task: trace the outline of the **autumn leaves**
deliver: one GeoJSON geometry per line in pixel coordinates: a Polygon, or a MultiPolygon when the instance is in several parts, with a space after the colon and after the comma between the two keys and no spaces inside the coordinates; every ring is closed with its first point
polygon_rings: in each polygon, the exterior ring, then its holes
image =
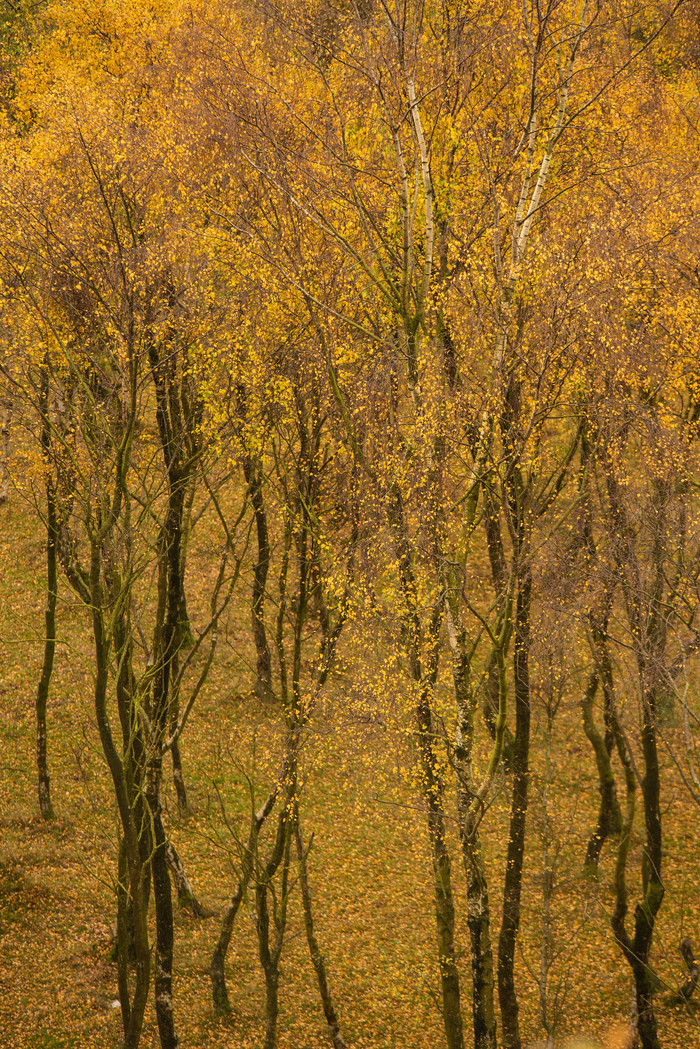
{"type": "MultiPolygon", "coordinates": [[[[152,980],[162,1046],[178,1045],[172,984],[174,927],[161,787],[171,754],[182,814],[189,810],[178,743],[219,652],[218,638],[235,602],[247,601],[254,702],[275,706],[284,732],[262,809],[252,790],[238,873],[212,964],[215,1007],[226,1012],[225,954],[242,900],[254,910],[265,991],[267,1049],[277,1045],[280,977],[290,893],[299,888],[308,945],[332,1041],[344,1045],[315,919],[301,785],[319,699],[334,709],[333,670],[349,628],[383,632],[399,681],[401,723],[413,742],[412,790],[429,841],[442,1017],[447,1046],[521,1047],[517,956],[533,776],[542,745],[536,697],[556,661],[593,748],[603,806],[587,855],[593,869],[610,841],[616,850],[613,930],[634,977],[639,1036],[645,1049],[658,1046],[650,956],[664,889],[659,713],[696,646],[697,550],[693,478],[697,432],[695,345],[699,282],[687,259],[695,244],[696,87],[689,55],[679,46],[671,76],[661,58],[680,22],[659,11],[643,42],[626,20],[589,4],[463,5],[219,6],[89,4],[41,12],[30,29],[20,26],[4,123],[0,224],[5,402],[19,402],[39,437],[34,475],[47,528],[47,649],[37,705],[42,812],[51,817],[46,725],[58,570],[90,612],[95,678],[94,711],[120,820],[117,953],[125,1044],[138,1045],[152,980]],[[637,786],[642,800],[641,895],[631,930],[627,883],[637,786]],[[503,790],[510,796],[505,870],[489,855],[489,809],[503,790]],[[472,994],[458,956],[455,878],[466,879],[472,994]],[[195,585],[187,569],[190,545],[204,526],[217,555],[195,585]],[[155,901],[155,973],[151,973],[150,895],[155,901]],[[673,112],[667,138],[658,138],[659,116],[673,112]],[[458,864],[448,828],[454,818],[459,834],[458,864]],[[617,696],[622,677],[634,699],[617,696]]],[[[343,656],[345,671],[379,689],[382,668],[350,645],[343,656]]],[[[547,1002],[547,952],[539,989],[547,1002]]]]}

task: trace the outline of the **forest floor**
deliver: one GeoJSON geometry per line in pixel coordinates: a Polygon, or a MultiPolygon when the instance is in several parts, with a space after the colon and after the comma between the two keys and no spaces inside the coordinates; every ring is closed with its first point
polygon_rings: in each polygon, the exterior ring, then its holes
{"type": "MultiPolygon", "coordinates": [[[[0,509],[0,1045],[5,1049],[104,1049],[119,1045],[120,1021],[111,941],[114,918],[117,823],[92,711],[89,635],[85,615],[62,586],[59,610],[60,638],[49,706],[49,755],[56,821],[39,819],[35,787],[34,702],[42,651],[44,553],[35,517],[17,496],[0,509]]],[[[318,928],[345,1039],[351,1049],[430,1049],[442,1045],[429,859],[423,815],[410,786],[410,747],[391,711],[358,699],[358,684],[347,658],[320,704],[301,804],[306,838],[314,835],[309,864],[318,928]]],[[[183,1047],[258,1049],[262,1041],[264,986],[250,912],[239,913],[228,957],[227,976],[233,1013],[224,1022],[213,1015],[207,971],[222,909],[234,886],[235,832],[245,837],[246,789],[243,770],[254,777],[260,799],[275,771],[281,729],[279,711],[249,694],[250,672],[236,638],[248,613],[242,604],[229,621],[222,651],[183,737],[183,765],[194,814],[181,820],[168,775],[166,821],[198,896],[215,914],[203,921],[182,910],[177,915],[174,993],[177,1025],[183,1047]]],[[[609,931],[614,853],[606,846],[597,882],[581,874],[581,862],[598,803],[593,764],[581,731],[576,697],[558,714],[551,772],[557,783],[557,810],[544,822],[544,756],[535,754],[518,978],[526,1046],[544,1044],[539,1019],[543,828],[548,826],[556,861],[551,930],[552,959],[547,994],[549,1014],[557,1023],[556,1045],[570,1049],[621,1046],[631,999],[631,976],[609,931]]],[[[686,934],[700,947],[700,875],[697,816],[678,782],[664,800],[666,894],[655,939],[654,965],[669,991],[685,978],[677,945],[686,934]]],[[[329,1043],[307,948],[298,896],[293,892],[282,966],[280,1049],[316,1049],[329,1043]]],[[[507,799],[502,791],[482,824],[496,928],[506,840],[507,799]]],[[[663,990],[658,997],[662,1045],[668,1049],[700,1046],[700,1027],[691,1011],[671,1004],[663,990]]],[[[470,992],[465,894],[453,820],[451,830],[465,1016],[470,992]]],[[[190,567],[191,615],[197,616],[197,582],[211,563],[204,546],[194,551],[190,567]]],[[[142,1045],[158,1045],[153,1008],[150,1004],[142,1045]]],[[[640,888],[633,882],[632,908],[640,888]]]]}

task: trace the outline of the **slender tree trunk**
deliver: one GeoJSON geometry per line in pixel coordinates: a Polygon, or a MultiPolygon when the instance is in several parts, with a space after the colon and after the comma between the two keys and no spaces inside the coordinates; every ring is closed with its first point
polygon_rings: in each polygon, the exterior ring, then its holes
{"type": "Polygon", "coordinates": [[[662,878],[662,837],[659,764],[656,736],[656,696],[653,689],[648,689],[643,697],[642,743],[645,773],[642,785],[646,837],[642,868],[644,897],[642,903],[637,905],[635,912],[635,933],[633,942],[635,959],[634,969],[639,1035],[642,1049],[660,1049],[654,1003],[656,983],[650,964],[650,953],[656,918],[665,893],[662,878]]]}
{"type": "Polygon", "coordinates": [[[118,990],[124,1031],[128,1030],[130,1015],[130,1004],[128,978],[128,963],[133,930],[133,911],[129,923],[129,898],[127,874],[127,861],[125,840],[123,836],[120,844],[118,865],[116,946],[117,978],[118,990]]]}
{"type": "MultiPolygon", "coordinates": [[[[393,485],[388,494],[387,516],[393,537],[405,607],[404,624],[407,651],[412,679],[418,692],[415,715],[416,734],[421,776],[421,791],[426,807],[433,873],[434,897],[440,979],[443,1004],[443,1018],[448,1049],[463,1049],[464,1043],[459,980],[455,948],[455,916],[451,877],[451,863],[446,838],[446,824],[444,812],[444,786],[436,755],[432,705],[434,678],[437,672],[437,648],[433,644],[431,672],[425,673],[421,660],[422,634],[408,533],[400,490],[393,485]]],[[[434,625],[433,635],[439,630],[439,619],[434,625]]]]}
{"type": "Polygon", "coordinates": [[[494,1003],[494,978],[493,955],[490,926],[490,909],[486,876],[478,833],[474,829],[469,847],[465,849],[465,868],[467,875],[468,919],[471,947],[473,1002],[474,1042],[475,1049],[495,1049],[497,1042],[494,1003]]]}
{"type": "Polygon", "coordinates": [[[550,1010],[548,988],[550,970],[554,959],[553,946],[552,900],[555,888],[558,850],[553,832],[549,806],[549,794],[554,772],[552,757],[553,727],[561,696],[552,679],[546,702],[546,722],[544,771],[541,777],[541,791],[540,796],[541,810],[542,866],[542,902],[539,987],[539,1018],[546,1035],[546,1049],[554,1049],[558,1019],[557,998],[556,994],[550,1010]]]}
{"type": "MultiPolygon", "coordinates": [[[[469,650],[460,617],[457,580],[450,580],[451,585],[446,585],[448,630],[453,658],[453,678],[457,710],[455,749],[455,769],[457,781],[457,808],[463,861],[467,887],[472,976],[472,1012],[475,1049],[496,1049],[496,1022],[494,1006],[494,975],[488,890],[479,833],[479,825],[483,810],[479,802],[481,797],[474,782],[473,755],[476,696],[471,685],[469,650]]],[[[505,721],[505,675],[502,646],[494,646],[498,693],[492,719],[494,747],[484,788],[488,790],[488,783],[500,759],[505,721]]]]}
{"type": "MultiPolygon", "coordinates": [[[[170,748],[173,771],[173,778],[178,804],[178,811],[181,818],[187,818],[191,813],[184,776],[179,741],[179,737],[176,736],[170,748]]],[[[172,683],[171,688],[170,711],[169,723],[171,736],[175,731],[178,723],[180,710],[179,697],[179,689],[176,684],[178,675],[179,659],[179,648],[182,641],[182,611],[178,623],[178,642],[176,650],[173,655],[170,678],[172,683]]]]}
{"type": "Polygon", "coordinates": [[[166,861],[170,874],[175,886],[180,907],[189,909],[196,918],[204,919],[211,916],[211,912],[202,906],[195,894],[186,872],[180,856],[171,841],[167,838],[165,847],[166,861]]]}
{"type": "Polygon", "coordinates": [[[625,869],[629,845],[619,849],[616,876],[616,904],[612,922],[614,932],[634,975],[638,1034],[642,1049],[660,1049],[654,1003],[656,980],[650,965],[650,954],[656,919],[665,891],[662,879],[662,829],[660,795],[660,773],[657,739],[658,690],[664,664],[669,609],[666,599],[667,573],[667,510],[670,493],[668,479],[655,478],[650,517],[653,530],[652,563],[654,574],[646,593],[634,546],[634,532],[628,519],[626,506],[611,458],[611,448],[605,447],[606,482],[610,503],[610,527],[614,540],[614,554],[622,578],[627,617],[634,646],[640,684],[642,723],[641,733],[643,766],[642,794],[645,820],[645,839],[642,857],[642,900],[635,908],[633,937],[626,930],[627,896],[625,882],[625,869]]]}
{"type": "Polygon", "coordinates": [[[174,943],[174,929],[171,884],[166,853],[167,843],[164,831],[158,796],[150,795],[149,800],[152,816],[154,837],[151,864],[155,906],[156,928],[156,942],[154,987],[156,1013],[162,1049],[178,1049],[179,1041],[175,1031],[172,989],[172,974],[174,943]]]}
{"type": "Polygon", "coordinates": [[[277,1042],[279,1007],[279,966],[285,931],[289,865],[289,849],[291,837],[290,813],[292,808],[291,799],[288,795],[278,820],[277,836],[269,860],[258,876],[256,887],[256,909],[259,958],[265,979],[266,1011],[264,1049],[276,1049],[277,1042]],[[273,895],[273,915],[270,914],[269,901],[271,883],[282,862],[283,869],[279,900],[273,895]],[[274,929],[274,935],[271,943],[271,916],[274,929]]]}
{"type": "Polygon", "coordinates": [[[224,912],[220,934],[213,954],[209,972],[212,985],[212,996],[214,1012],[218,1014],[228,1014],[231,1010],[226,984],[225,971],[225,961],[236,917],[250,878],[250,871],[248,868],[239,880],[235,891],[224,912]]]}
{"type": "MultiPolygon", "coordinates": [[[[277,1034],[279,1011],[279,973],[270,961],[267,965],[263,962],[265,973],[266,995],[266,1011],[265,1030],[264,1049],[274,1049],[277,1045],[277,1034]]],[[[266,899],[263,906],[267,906],[266,899]]],[[[261,960],[265,956],[261,953],[261,960]]]]}
{"type": "MultiPolygon", "coordinates": [[[[491,487],[485,483],[482,488],[484,501],[484,520],[491,574],[496,592],[502,594],[507,584],[508,572],[501,534],[498,504],[491,487]]],[[[492,737],[495,737],[495,726],[500,704],[500,684],[499,659],[501,654],[495,646],[491,650],[487,661],[484,685],[484,696],[482,710],[485,723],[492,737]]],[[[505,656],[509,646],[512,629],[507,622],[505,636],[501,651],[505,656]]],[[[505,731],[506,737],[509,741],[508,750],[511,744],[509,731],[506,725],[505,731]]]]}
{"type": "Polygon", "coordinates": [[[153,836],[151,858],[151,869],[155,906],[156,931],[155,974],[154,987],[156,1013],[162,1049],[177,1049],[178,1039],[175,1031],[172,986],[172,973],[174,942],[174,924],[171,883],[167,859],[167,841],[163,826],[160,796],[162,780],[162,736],[167,723],[167,703],[163,695],[163,682],[162,677],[154,698],[153,711],[154,737],[150,745],[156,749],[149,763],[146,797],[153,836]]]}
{"type": "Polygon", "coordinates": [[[148,894],[143,891],[148,882],[144,875],[142,856],[143,839],[142,833],[135,823],[134,797],[125,774],[125,768],[115,746],[107,709],[107,690],[109,675],[110,640],[104,628],[104,598],[101,577],[102,537],[91,538],[91,560],[89,593],[78,590],[92,609],[96,669],[94,691],[96,718],[102,746],[114,785],[123,833],[133,917],[135,986],[131,1000],[122,1003],[125,1049],[137,1049],[141,1035],[150,982],[150,950],[148,932],[148,894]]]}
{"type": "Polygon", "coordinates": [[[265,605],[266,587],[270,558],[269,540],[260,469],[250,459],[246,459],[243,466],[245,479],[248,485],[254,511],[257,541],[257,556],[254,568],[251,608],[251,617],[253,637],[256,651],[256,677],[254,689],[257,695],[264,699],[272,698],[272,680],[271,659],[265,624],[265,605]]]}
{"type": "Polygon", "coordinates": [[[159,597],[154,649],[151,756],[148,773],[147,796],[154,836],[151,864],[155,902],[156,926],[155,1005],[162,1049],[177,1049],[178,1039],[175,1031],[172,986],[174,930],[171,884],[167,861],[166,838],[162,822],[161,797],[163,748],[171,718],[172,691],[181,639],[181,619],[183,607],[183,553],[182,549],[187,473],[182,461],[185,428],[176,377],[176,355],[162,360],[154,343],[150,343],[149,357],[156,396],[156,415],[168,484],[168,508],[161,535],[159,597]]]}
{"type": "MultiPolygon", "coordinates": [[[[599,781],[600,804],[597,825],[588,842],[583,870],[593,874],[597,872],[600,854],[607,838],[612,835],[619,835],[622,824],[622,816],[617,794],[611,759],[615,736],[613,727],[615,702],[612,667],[608,646],[608,621],[614,593],[614,585],[605,584],[603,588],[602,607],[599,611],[590,613],[590,641],[594,663],[581,704],[584,731],[594,751],[599,781]],[[600,684],[602,688],[605,732],[602,737],[596,725],[593,714],[594,700],[600,684]]],[[[597,552],[594,538],[588,491],[585,490],[585,504],[584,536],[590,561],[597,561],[597,552]]],[[[584,438],[583,445],[585,455],[590,454],[584,438]]]]}
{"type": "Polygon", "coordinates": [[[681,940],[679,947],[688,971],[688,978],[684,984],[679,988],[677,999],[680,1002],[688,1002],[692,996],[696,988],[700,974],[700,968],[694,957],[692,942],[689,938],[685,937],[681,940]]]}
{"type": "Polygon", "coordinates": [[[295,823],[295,834],[306,934],[311,958],[316,974],[322,1004],[334,1049],[346,1049],[346,1044],[341,1034],[338,1020],[329,985],[324,958],[319,946],[315,932],[307,866],[297,808],[295,823]]]}
{"type": "Polygon", "coordinates": [[[225,978],[225,961],[234,925],[235,919],[251,878],[259,833],[263,825],[273,808],[277,793],[276,789],[271,791],[263,805],[257,812],[253,810],[248,840],[243,855],[241,876],[235,891],[224,912],[220,933],[212,958],[210,970],[214,1011],[218,1013],[230,1013],[230,1007],[225,978]]]}
{"type": "Polygon", "coordinates": [[[593,704],[600,680],[598,670],[594,668],[591,672],[581,704],[584,731],[594,751],[599,781],[600,804],[596,827],[591,836],[587,845],[584,869],[593,874],[597,871],[600,855],[604,844],[610,835],[620,834],[622,819],[611,762],[611,739],[602,737],[598,730],[593,715],[593,704]]]}
{"type": "Polygon", "coordinates": [[[432,729],[432,713],[430,705],[431,687],[423,681],[420,686],[420,698],[417,711],[419,750],[420,750],[423,796],[427,806],[429,839],[431,847],[439,966],[443,1001],[443,1016],[448,1049],[464,1049],[459,980],[455,948],[455,914],[451,880],[451,862],[446,840],[446,830],[443,802],[444,789],[433,748],[432,729]]]}
{"type": "Polygon", "coordinates": [[[8,389],[0,399],[0,504],[6,502],[9,496],[9,468],[10,446],[10,426],[12,410],[12,399],[8,389]]]}
{"type": "Polygon", "coordinates": [[[519,1026],[519,1008],[514,979],[515,950],[520,920],[520,907],[529,785],[530,711],[529,655],[530,649],[530,614],[532,583],[530,572],[527,567],[523,573],[517,597],[514,651],[514,680],[516,727],[513,754],[513,787],[504,890],[503,919],[499,938],[498,955],[498,986],[505,1049],[521,1049],[521,1038],[519,1026]]]}
{"type": "MultiPolygon", "coordinates": [[[[178,804],[178,810],[181,817],[187,817],[191,812],[185,783],[180,749],[179,744],[179,740],[175,739],[172,744],[171,748],[171,753],[173,769],[173,782],[175,787],[178,804]]],[[[174,713],[176,720],[179,715],[177,708],[174,713]]]]}
{"type": "Polygon", "coordinates": [[[55,495],[52,483],[47,481],[46,489],[47,497],[47,574],[44,651],[42,670],[38,685],[36,699],[36,742],[39,804],[41,814],[44,819],[51,820],[55,816],[50,793],[50,781],[47,759],[47,705],[53,668],[56,640],[57,568],[57,528],[55,495]]]}
{"type": "Polygon", "coordinates": [[[47,706],[54,661],[56,642],[56,611],[58,582],[57,573],[57,554],[58,528],[55,484],[52,475],[51,452],[51,434],[49,412],[49,379],[48,360],[46,356],[41,369],[39,399],[41,422],[41,447],[46,476],[45,485],[47,511],[46,534],[46,553],[47,575],[43,664],[36,695],[36,745],[39,807],[43,819],[51,820],[55,817],[50,794],[50,780],[47,761],[47,706]]]}
{"type": "Polygon", "coordinates": [[[274,949],[270,949],[270,918],[268,904],[268,890],[265,886],[258,888],[257,897],[257,911],[259,950],[259,955],[265,978],[265,1026],[264,1049],[276,1049],[279,1011],[279,968],[274,955],[274,949]]]}

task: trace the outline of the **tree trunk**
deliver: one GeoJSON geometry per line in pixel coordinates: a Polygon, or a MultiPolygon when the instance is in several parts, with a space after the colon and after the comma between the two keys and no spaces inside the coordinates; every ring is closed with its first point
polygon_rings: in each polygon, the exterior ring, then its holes
{"type": "MultiPolygon", "coordinates": [[[[179,744],[179,739],[176,737],[171,746],[171,752],[173,771],[173,782],[175,787],[178,805],[178,810],[181,817],[185,817],[189,816],[191,811],[190,807],[185,783],[179,744]]],[[[177,719],[179,715],[179,708],[174,709],[174,721],[171,723],[177,726],[177,719]]]]}
{"type": "Polygon", "coordinates": [[[41,445],[45,474],[46,503],[47,507],[46,538],[47,576],[43,664],[36,696],[36,745],[39,805],[42,818],[49,820],[55,817],[50,794],[50,780],[47,762],[47,705],[54,661],[56,642],[57,566],[57,552],[58,530],[56,498],[56,490],[52,474],[51,453],[51,433],[49,413],[49,399],[50,395],[48,361],[45,356],[41,369],[40,378],[39,405],[41,420],[41,445]]]}
{"type": "Polygon", "coordinates": [[[127,875],[127,861],[125,841],[123,835],[120,844],[118,867],[116,944],[117,978],[118,990],[124,1031],[128,1031],[130,1015],[130,1004],[128,978],[128,965],[133,929],[133,911],[131,924],[129,920],[129,897],[127,875]]]}
{"type": "Polygon", "coordinates": [[[236,916],[245,893],[250,877],[250,870],[248,867],[239,881],[235,891],[224,912],[220,934],[213,954],[209,972],[212,984],[212,995],[214,1012],[218,1014],[228,1014],[231,1010],[226,984],[225,971],[225,960],[231,937],[236,916]]]}
{"type": "Polygon", "coordinates": [[[530,616],[532,581],[529,569],[525,568],[517,596],[514,651],[514,671],[516,726],[513,754],[513,787],[504,891],[503,916],[498,948],[498,981],[504,1043],[505,1049],[522,1049],[519,1025],[519,1009],[514,980],[515,949],[519,925],[529,781],[530,713],[529,656],[531,638],[530,631],[530,616]]]}
{"type": "MultiPolygon", "coordinates": [[[[143,891],[148,882],[144,876],[142,853],[144,831],[135,824],[138,812],[134,794],[140,792],[140,784],[130,785],[125,774],[125,768],[115,746],[107,709],[107,689],[109,674],[110,639],[105,632],[104,615],[104,597],[101,578],[102,548],[102,536],[92,536],[89,593],[79,591],[92,610],[96,670],[95,674],[94,695],[96,718],[103,750],[112,777],[122,826],[133,915],[135,984],[131,1002],[122,1003],[125,1049],[137,1049],[140,1040],[150,981],[150,950],[148,934],[148,894],[143,891]]],[[[121,990],[126,986],[122,979],[121,990]]]]}
{"type": "Polygon", "coordinates": [[[653,533],[651,564],[655,572],[645,593],[642,574],[634,547],[634,531],[628,519],[627,510],[611,457],[610,448],[606,448],[606,482],[610,503],[610,529],[615,541],[614,554],[622,579],[627,618],[634,647],[640,685],[642,724],[641,734],[643,765],[642,793],[645,822],[645,839],[642,857],[642,881],[643,899],[635,908],[634,935],[630,938],[625,925],[627,906],[625,874],[628,846],[618,852],[616,906],[612,921],[614,932],[634,975],[639,1038],[643,1049],[660,1049],[654,1007],[656,981],[650,966],[650,953],[656,919],[665,892],[662,880],[662,831],[660,797],[660,773],[656,732],[657,724],[658,692],[662,679],[668,624],[669,606],[666,599],[667,571],[667,515],[669,484],[666,478],[655,478],[650,517],[653,533]]]}
{"type": "Polygon", "coordinates": [[[268,891],[267,886],[259,886],[257,894],[257,917],[258,925],[259,957],[263,969],[265,981],[265,1026],[264,1049],[276,1049],[279,1011],[279,969],[269,943],[270,922],[268,904],[268,891]]]}
{"type": "Polygon", "coordinates": [[[311,959],[315,970],[323,1008],[334,1049],[346,1049],[346,1044],[341,1034],[337,1016],[331,994],[323,955],[319,947],[314,928],[311,893],[309,887],[306,855],[304,851],[298,811],[298,806],[295,821],[295,835],[306,933],[311,959]]]}
{"type": "Polygon", "coordinates": [[[174,930],[171,885],[167,861],[167,844],[162,821],[158,795],[149,794],[149,803],[152,816],[154,837],[151,864],[155,906],[156,929],[155,977],[154,982],[155,1004],[160,1040],[162,1049],[178,1049],[179,1042],[175,1030],[172,991],[172,973],[174,942],[174,930]]]}
{"type": "Polygon", "coordinates": [[[457,714],[454,762],[457,782],[457,810],[463,861],[467,886],[472,976],[472,1012],[475,1049],[496,1049],[496,1022],[494,1006],[494,975],[488,890],[479,834],[479,826],[483,811],[483,799],[501,758],[506,712],[506,683],[503,647],[505,632],[494,644],[493,663],[496,668],[496,695],[491,722],[494,744],[485,779],[478,790],[474,780],[473,755],[476,696],[471,684],[470,652],[460,614],[458,578],[450,578],[446,569],[445,590],[448,634],[452,651],[452,668],[457,714]]]}
{"type": "Polygon", "coordinates": [[[166,862],[176,889],[179,906],[191,910],[194,917],[202,919],[212,916],[212,912],[203,907],[197,898],[188,877],[181,859],[171,841],[167,839],[165,848],[166,862]]]}
{"type": "MultiPolygon", "coordinates": [[[[598,670],[594,669],[590,674],[585,693],[581,701],[584,731],[594,751],[599,781],[600,804],[596,827],[591,836],[587,846],[584,869],[593,875],[597,872],[600,855],[605,842],[610,835],[619,835],[622,823],[622,819],[611,762],[611,740],[600,735],[593,717],[593,704],[600,680],[598,670]]],[[[604,702],[608,704],[607,689],[604,684],[605,697],[604,702]]]]}
{"type": "Polygon", "coordinates": [[[494,1004],[494,980],[493,955],[490,926],[490,913],[488,889],[478,833],[474,829],[469,848],[465,850],[465,870],[467,874],[468,920],[470,934],[472,969],[474,1042],[475,1049],[495,1049],[497,1043],[494,1004]]]}
{"type": "Polygon", "coordinates": [[[42,670],[37,690],[36,701],[36,742],[39,806],[43,819],[52,820],[55,816],[50,793],[50,780],[47,761],[47,705],[53,668],[56,643],[57,565],[57,531],[55,493],[52,483],[47,480],[46,488],[47,500],[47,574],[44,651],[42,670]]]}
{"type": "Polygon", "coordinates": [[[636,991],[639,1036],[642,1049],[660,1049],[654,1005],[656,983],[649,962],[656,916],[661,906],[665,892],[662,880],[662,842],[659,763],[656,736],[656,695],[653,689],[648,689],[643,697],[642,743],[645,772],[642,785],[642,792],[645,818],[646,838],[642,864],[644,899],[636,908],[635,917],[634,953],[636,962],[633,967],[636,991]]]}
{"type": "Polygon", "coordinates": [[[243,855],[241,876],[235,891],[224,912],[220,933],[212,958],[210,969],[210,976],[212,983],[213,1006],[216,1013],[230,1013],[230,1004],[227,992],[225,976],[225,960],[236,916],[251,878],[258,835],[263,824],[272,810],[278,793],[276,789],[270,792],[262,807],[252,814],[248,841],[243,855]]]}
{"type": "Polygon", "coordinates": [[[448,1049],[464,1049],[459,980],[454,940],[455,916],[451,880],[451,862],[446,840],[446,828],[443,807],[443,785],[433,748],[430,696],[432,690],[428,683],[422,681],[417,714],[419,747],[421,762],[423,796],[427,806],[429,838],[431,844],[439,966],[443,1004],[443,1016],[448,1049]]]}
{"type": "Polygon", "coordinates": [[[279,815],[277,834],[270,858],[259,875],[256,887],[256,909],[259,958],[265,979],[266,1009],[264,1049],[276,1049],[279,1008],[279,966],[286,923],[286,910],[289,866],[290,826],[289,814],[293,805],[288,795],[285,805],[279,815]],[[283,872],[278,905],[277,898],[270,890],[271,882],[283,862],[283,872]],[[273,909],[274,939],[272,945],[270,934],[271,917],[268,901],[270,894],[273,899],[273,909]]]}
{"type": "Polygon", "coordinates": [[[7,392],[0,399],[0,504],[6,502],[9,496],[9,466],[10,444],[10,427],[12,408],[12,399],[8,388],[7,392]]]}
{"type": "MultiPolygon", "coordinates": [[[[179,654],[180,648],[185,642],[183,631],[182,610],[181,606],[177,630],[177,644],[172,658],[170,675],[171,687],[169,725],[171,736],[175,733],[178,724],[180,711],[178,674],[179,666],[179,654]]],[[[175,736],[170,748],[173,771],[173,780],[176,792],[179,816],[186,819],[191,813],[184,777],[181,754],[179,743],[179,736],[175,736]]],[[[189,621],[186,628],[189,632],[189,621]]],[[[182,596],[184,602],[184,591],[182,596]]]]}
{"type": "MultiPolygon", "coordinates": [[[[589,840],[583,869],[591,873],[596,873],[603,845],[610,835],[619,835],[622,825],[622,815],[617,795],[615,781],[610,760],[615,738],[614,724],[615,716],[615,705],[612,667],[608,646],[608,621],[614,593],[614,585],[606,584],[603,589],[602,608],[598,613],[592,611],[589,616],[591,636],[590,640],[594,662],[594,666],[581,702],[584,731],[594,751],[599,779],[600,804],[597,825],[589,840]],[[605,733],[602,737],[593,718],[593,704],[598,685],[602,686],[605,733]]],[[[597,554],[589,512],[584,523],[584,534],[589,557],[596,560],[597,554]]]]}
{"type": "Polygon", "coordinates": [[[688,972],[688,979],[679,989],[675,1000],[679,1002],[688,1002],[695,991],[700,973],[700,968],[694,957],[692,942],[689,938],[685,937],[681,941],[679,948],[687,968],[688,972]]]}
{"type": "Polygon", "coordinates": [[[271,661],[264,616],[267,577],[270,559],[269,539],[260,470],[250,459],[246,459],[243,466],[245,479],[248,484],[254,511],[257,540],[257,556],[254,568],[251,608],[252,631],[256,652],[256,676],[254,691],[260,698],[267,699],[273,697],[271,661]]]}
{"type": "Polygon", "coordinates": [[[175,358],[162,360],[154,343],[150,343],[149,357],[156,396],[156,414],[164,464],[168,479],[168,505],[159,545],[159,597],[154,646],[155,667],[153,672],[151,754],[148,772],[147,796],[154,836],[151,864],[155,902],[156,927],[155,1004],[162,1049],[177,1049],[178,1039],[175,1032],[172,990],[172,974],[174,931],[171,885],[167,862],[166,841],[161,812],[162,756],[170,720],[178,652],[182,641],[181,622],[184,595],[182,551],[187,473],[182,461],[185,426],[174,372],[175,358]]]}
{"type": "Polygon", "coordinates": [[[404,620],[405,641],[412,680],[418,691],[415,715],[416,736],[421,776],[421,790],[427,811],[428,829],[432,860],[438,955],[443,1008],[443,1018],[448,1049],[463,1049],[464,1042],[460,998],[459,975],[456,962],[454,935],[455,919],[451,877],[451,862],[446,840],[446,824],[443,806],[444,786],[434,748],[435,738],[432,707],[432,698],[437,666],[436,636],[439,630],[439,619],[433,623],[433,646],[430,658],[432,664],[428,672],[424,671],[421,658],[422,634],[408,532],[400,490],[393,484],[388,494],[387,515],[398,564],[402,593],[405,605],[404,620]]]}

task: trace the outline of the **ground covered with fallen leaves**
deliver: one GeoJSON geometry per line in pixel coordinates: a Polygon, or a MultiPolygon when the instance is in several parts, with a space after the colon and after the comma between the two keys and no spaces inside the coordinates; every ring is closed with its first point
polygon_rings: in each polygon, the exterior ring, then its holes
{"type": "MultiPolygon", "coordinates": [[[[34,764],[34,699],[41,658],[43,555],[41,535],[19,497],[0,510],[0,1044],[5,1049],[64,1049],[118,1047],[121,1027],[112,950],[117,821],[91,708],[91,665],[85,614],[62,588],[59,610],[60,637],[49,707],[49,753],[56,821],[46,823],[38,817],[34,764]]],[[[443,1044],[434,940],[430,864],[423,813],[410,786],[410,746],[391,701],[384,710],[363,696],[347,654],[318,711],[302,795],[306,837],[314,834],[309,866],[319,934],[345,1039],[352,1049],[430,1049],[443,1044]]],[[[174,988],[177,1025],[183,1047],[257,1049],[263,1039],[264,989],[250,909],[240,911],[228,957],[227,977],[233,1012],[225,1021],[214,1017],[207,971],[222,908],[234,887],[232,834],[245,818],[247,799],[244,772],[253,776],[252,749],[255,740],[255,783],[261,798],[274,771],[280,732],[279,711],[250,694],[245,652],[235,642],[237,616],[242,624],[248,611],[242,606],[231,615],[228,645],[198,702],[183,741],[183,762],[194,815],[179,819],[173,789],[167,789],[167,824],[200,899],[214,914],[200,921],[184,910],[178,913],[174,988]]],[[[597,882],[583,876],[581,861],[598,802],[594,773],[574,697],[557,721],[552,771],[557,808],[547,810],[557,858],[551,929],[553,959],[548,982],[548,1008],[557,1021],[557,1045],[572,1048],[623,1045],[632,980],[609,931],[613,853],[606,847],[597,882]]],[[[700,1030],[692,1010],[671,1003],[670,992],[685,978],[677,944],[684,935],[697,940],[700,917],[700,875],[697,862],[697,816],[677,779],[665,798],[666,894],[655,939],[654,961],[660,978],[659,1013],[663,1046],[674,1049],[700,1044],[700,1030]]],[[[518,970],[523,1028],[528,1046],[544,1044],[538,1015],[542,922],[543,757],[536,753],[518,970]]],[[[306,942],[297,894],[293,894],[282,968],[280,1049],[313,1049],[329,1044],[306,942]]],[[[503,872],[508,804],[505,783],[483,824],[496,928],[503,872]]],[[[466,904],[453,819],[452,838],[463,995],[468,1016],[469,974],[466,904]]],[[[196,578],[208,568],[205,548],[192,552],[190,590],[196,615],[196,578]]],[[[158,1045],[153,1006],[149,1006],[142,1045],[158,1045]]]]}

